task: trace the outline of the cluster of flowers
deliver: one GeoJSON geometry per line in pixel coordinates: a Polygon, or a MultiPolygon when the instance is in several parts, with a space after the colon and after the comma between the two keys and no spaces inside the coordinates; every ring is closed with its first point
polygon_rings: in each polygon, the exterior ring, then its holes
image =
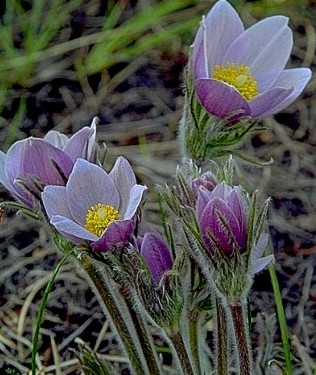
{"type": "MultiPolygon", "coordinates": [[[[139,249],[149,267],[157,286],[164,272],[172,268],[171,252],[163,239],[154,231],[138,236],[137,214],[146,186],[136,184],[135,175],[128,161],[120,156],[109,173],[97,164],[96,117],[90,127],[85,127],[70,138],[56,131],[50,131],[43,139],[32,137],[16,142],[6,154],[0,151],[0,181],[13,196],[31,209],[41,205],[50,223],[57,231],[74,244],[85,244],[95,251],[107,252],[112,251],[133,241],[139,249]]],[[[245,199],[245,194],[239,186],[232,187],[223,182],[217,184],[215,179],[203,174],[191,181],[191,191],[196,197],[196,204],[190,208],[195,209],[196,219],[199,224],[201,238],[213,257],[217,251],[229,256],[246,251],[248,227],[248,208],[245,199]]],[[[256,254],[256,258],[260,258],[264,249],[264,245],[256,254]]],[[[254,266],[255,273],[265,266],[254,266]]]]}
{"type": "MultiPolygon", "coordinates": [[[[194,164],[230,152],[229,146],[237,143],[253,128],[254,120],[276,113],[295,100],[310,78],[310,70],[303,68],[288,70],[284,68],[293,44],[292,35],[285,17],[277,16],[266,19],[245,30],[239,16],[226,0],[219,0],[201,24],[195,39],[187,73],[186,102],[180,131],[185,158],[192,158],[176,173],[176,184],[172,188],[160,187],[159,192],[165,203],[170,216],[177,224],[174,231],[164,222],[166,238],[152,230],[142,232],[141,205],[146,187],[137,183],[132,167],[125,158],[119,157],[108,174],[101,165],[96,140],[96,117],[90,127],[85,127],[70,138],[53,130],[42,139],[32,137],[14,143],[7,153],[0,152],[0,182],[28,210],[42,211],[54,232],[95,260],[111,266],[108,271],[118,283],[123,283],[131,292],[126,305],[132,300],[134,308],[139,310],[147,323],[155,322],[167,331],[179,355],[179,362],[184,374],[197,374],[204,373],[192,347],[187,359],[183,353],[185,349],[175,334],[175,326],[182,330],[180,320],[189,312],[183,312],[187,307],[188,292],[192,294],[189,311],[198,315],[203,303],[210,298],[220,304],[228,317],[232,316],[238,329],[243,315],[236,318],[236,306],[243,305],[249,292],[254,274],[267,266],[273,259],[273,255],[263,256],[269,236],[264,232],[267,202],[261,206],[257,205],[256,193],[249,194],[240,186],[234,186],[232,177],[233,163],[232,158],[215,172],[203,172],[194,164]],[[200,289],[187,284],[188,273],[191,280],[199,280],[200,289]],[[119,255],[118,259],[110,258],[107,254],[119,255]],[[191,260],[196,266],[190,269],[191,260]]],[[[242,350],[248,350],[245,336],[237,333],[227,341],[235,343],[243,358],[242,350]]],[[[251,360],[235,359],[241,366],[240,373],[251,374],[251,360]]],[[[98,285],[99,271],[94,275],[89,273],[101,297],[106,275],[98,285]]],[[[219,360],[218,374],[227,371],[225,360],[219,360]]],[[[139,373],[137,360],[131,359],[135,372],[139,373]]],[[[124,342],[125,348],[131,358],[133,350],[124,342]]],[[[157,364],[157,371],[149,368],[152,374],[161,374],[157,364]]],[[[117,331],[124,328],[118,320],[117,331]]],[[[113,306],[109,303],[108,312],[113,312],[113,306]]],[[[115,313],[112,317],[115,326],[115,313]]]]}

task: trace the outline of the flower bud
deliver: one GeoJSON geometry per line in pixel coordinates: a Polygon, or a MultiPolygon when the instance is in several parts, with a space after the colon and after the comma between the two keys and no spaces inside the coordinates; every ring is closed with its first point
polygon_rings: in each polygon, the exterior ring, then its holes
{"type": "Polygon", "coordinates": [[[213,255],[219,252],[228,256],[231,256],[237,252],[242,253],[245,251],[247,236],[247,213],[245,209],[245,204],[242,192],[240,187],[236,186],[232,188],[224,183],[221,183],[207,196],[203,190],[200,190],[197,206],[197,215],[200,226],[203,241],[213,255]]]}
{"type": "Polygon", "coordinates": [[[172,262],[171,252],[168,246],[164,240],[158,234],[151,232],[147,232],[141,240],[140,252],[144,259],[151,273],[153,280],[155,286],[158,287],[164,273],[172,268],[173,260],[172,262]]]}

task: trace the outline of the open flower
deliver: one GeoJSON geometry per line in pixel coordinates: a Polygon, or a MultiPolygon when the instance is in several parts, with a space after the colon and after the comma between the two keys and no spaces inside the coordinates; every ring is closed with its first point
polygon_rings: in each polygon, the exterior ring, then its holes
{"type": "Polygon", "coordinates": [[[261,118],[277,113],[293,102],[303,90],[311,76],[311,71],[306,68],[284,69],[293,45],[293,38],[291,30],[287,25],[288,19],[283,16],[275,16],[264,19],[245,30],[242,21],[231,5],[226,0],[219,0],[203,20],[196,36],[193,46],[193,71],[196,93],[202,105],[209,113],[222,118],[230,118],[237,119],[242,117],[261,118]]]}
{"type": "Polygon", "coordinates": [[[171,252],[168,246],[161,236],[153,232],[147,232],[142,238],[138,237],[138,242],[140,242],[140,252],[144,259],[151,273],[154,284],[156,287],[158,287],[164,273],[172,268],[172,261],[171,252]]]}
{"type": "Polygon", "coordinates": [[[203,190],[199,194],[197,204],[197,216],[203,241],[206,247],[210,252],[212,256],[219,256],[222,254],[227,257],[232,257],[251,252],[252,256],[249,257],[251,264],[253,274],[260,271],[273,260],[273,255],[262,257],[263,253],[267,246],[268,234],[262,233],[259,237],[256,243],[248,244],[248,219],[249,209],[242,190],[239,186],[232,187],[222,182],[215,187],[207,196],[203,190]]]}
{"type": "Polygon", "coordinates": [[[142,198],[143,193],[146,187],[136,184],[136,180],[133,170],[126,159],[119,157],[110,173],[105,172],[102,168],[83,159],[78,159],[75,164],[66,186],[46,186],[42,194],[43,203],[51,224],[63,235],[71,241],[78,244],[88,241],[94,250],[107,251],[128,241],[135,229],[134,216],[142,198]]]}
{"type": "Polygon", "coordinates": [[[48,132],[44,139],[32,137],[15,142],[10,148],[6,154],[0,151],[0,183],[4,185],[15,197],[32,208],[34,200],[34,193],[40,195],[40,186],[51,185],[64,185],[72,170],[75,161],[79,158],[84,158],[91,161],[95,159],[96,149],[95,137],[96,133],[96,119],[95,117],[90,127],[84,127],[70,138],[56,131],[52,131],[48,132]],[[23,185],[19,182],[23,181],[23,185]]]}

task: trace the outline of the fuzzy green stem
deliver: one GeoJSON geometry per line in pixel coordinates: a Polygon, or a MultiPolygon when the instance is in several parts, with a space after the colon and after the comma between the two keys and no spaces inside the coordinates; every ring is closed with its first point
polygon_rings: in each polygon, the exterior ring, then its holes
{"type": "Polygon", "coordinates": [[[153,344],[153,341],[147,327],[146,323],[139,313],[135,310],[133,302],[129,297],[125,299],[130,314],[142,348],[145,359],[146,359],[147,365],[150,370],[150,375],[162,375],[161,365],[160,365],[158,357],[153,344]]]}
{"type": "Polygon", "coordinates": [[[238,375],[252,375],[253,371],[251,347],[250,347],[248,331],[248,327],[245,321],[244,305],[240,301],[235,303],[229,303],[229,307],[231,314],[233,325],[236,343],[237,356],[236,357],[238,369],[238,375]]]}
{"type": "Polygon", "coordinates": [[[184,375],[195,375],[185,346],[181,335],[178,331],[173,331],[168,334],[169,337],[174,347],[178,357],[184,375]]]}
{"type": "Polygon", "coordinates": [[[188,320],[188,324],[189,338],[191,358],[194,368],[194,374],[196,375],[200,375],[202,374],[201,363],[201,355],[200,350],[201,352],[200,341],[200,314],[199,314],[195,312],[191,312],[191,313],[188,320]]]}
{"type": "Polygon", "coordinates": [[[227,321],[226,312],[221,302],[218,297],[215,298],[216,314],[216,322],[215,326],[216,332],[215,355],[215,375],[228,375],[228,338],[227,321]]]}
{"type": "Polygon", "coordinates": [[[98,268],[89,257],[83,255],[78,259],[82,268],[86,271],[93,286],[93,289],[100,301],[102,306],[105,310],[107,316],[111,321],[119,336],[130,362],[132,370],[135,375],[143,375],[149,372],[141,347],[141,343],[139,343],[138,336],[131,322],[132,321],[127,306],[124,306],[124,301],[119,293],[114,293],[113,288],[110,284],[111,281],[108,277],[105,269],[101,274],[98,268]]]}

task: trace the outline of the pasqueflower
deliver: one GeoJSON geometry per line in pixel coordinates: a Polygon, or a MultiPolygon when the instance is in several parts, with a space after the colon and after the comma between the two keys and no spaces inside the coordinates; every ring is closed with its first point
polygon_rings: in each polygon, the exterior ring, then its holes
{"type": "Polygon", "coordinates": [[[46,212],[51,224],[65,237],[76,244],[91,243],[93,250],[107,251],[128,242],[134,231],[135,225],[134,217],[141,201],[145,186],[136,184],[136,180],[133,170],[126,159],[119,157],[109,174],[100,167],[83,159],[77,160],[65,186],[46,186],[42,194],[42,199],[46,212]]]}
{"type": "Polygon", "coordinates": [[[236,119],[244,117],[261,118],[277,113],[293,102],[303,90],[311,76],[311,71],[306,68],[285,69],[293,44],[293,36],[288,24],[288,17],[278,16],[269,17],[255,24],[246,30],[238,14],[226,0],[218,0],[206,17],[202,19],[201,25],[196,35],[193,47],[193,74],[194,84],[197,96],[202,105],[209,113],[221,118],[231,118],[236,119]]]}
{"type": "Polygon", "coordinates": [[[211,191],[204,190],[199,192],[196,211],[202,237],[205,246],[214,257],[223,255],[228,258],[241,255],[251,251],[253,255],[248,258],[252,261],[253,273],[259,272],[269,263],[273,260],[273,256],[262,257],[264,251],[267,245],[268,235],[264,233],[260,235],[256,243],[248,244],[248,224],[249,208],[244,196],[242,189],[238,186],[232,187],[222,182],[211,191]]]}
{"type": "Polygon", "coordinates": [[[31,137],[16,142],[11,146],[6,154],[0,151],[0,182],[18,199],[32,208],[34,201],[34,194],[39,195],[41,188],[46,185],[64,185],[68,177],[71,172],[75,161],[79,158],[84,158],[91,161],[95,159],[96,149],[95,137],[96,135],[96,117],[90,127],[84,127],[70,138],[56,131],[50,131],[43,139],[39,138],[31,137]]]}

